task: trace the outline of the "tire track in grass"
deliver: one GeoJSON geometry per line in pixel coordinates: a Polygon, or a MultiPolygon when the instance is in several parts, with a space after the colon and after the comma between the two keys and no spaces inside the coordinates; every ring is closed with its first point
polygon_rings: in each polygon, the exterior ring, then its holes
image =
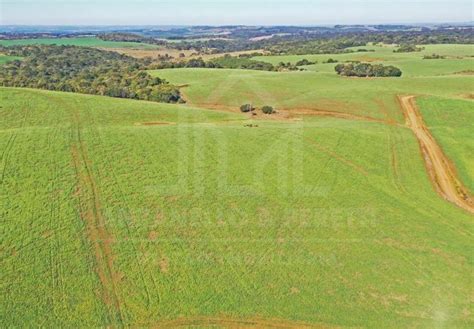
{"type": "MultiPolygon", "coordinates": [[[[56,311],[57,303],[56,297],[54,293],[59,286],[61,280],[61,291],[64,297],[64,287],[61,276],[59,256],[57,250],[60,250],[56,234],[56,228],[54,224],[54,219],[59,218],[59,207],[60,209],[59,195],[56,191],[58,180],[58,175],[59,167],[53,157],[49,157],[52,178],[50,182],[50,199],[49,203],[50,207],[49,232],[44,233],[49,241],[49,256],[51,275],[51,290],[54,292],[49,296],[52,306],[51,312],[57,317],[56,311]]],[[[56,127],[53,127],[50,135],[48,135],[48,142],[50,154],[55,153],[51,146],[53,145],[50,141],[55,139],[56,135],[56,127]]]]}
{"type": "Polygon", "coordinates": [[[90,162],[87,151],[81,136],[81,122],[77,108],[72,108],[73,122],[73,144],[71,148],[72,157],[76,172],[77,184],[76,195],[79,201],[80,211],[80,215],[86,224],[87,236],[93,247],[96,269],[101,284],[103,301],[108,311],[108,318],[112,325],[121,326],[123,323],[123,316],[121,308],[121,303],[116,290],[116,285],[119,280],[117,275],[114,270],[113,255],[111,245],[113,239],[106,227],[105,219],[102,214],[101,205],[99,194],[90,166],[90,162]]]}
{"type": "MultiPolygon", "coordinates": [[[[138,255],[144,252],[139,252],[138,248],[136,244],[132,239],[131,243],[134,253],[134,257],[146,295],[147,301],[147,307],[149,308],[152,302],[150,290],[146,282],[142,263],[139,259],[138,255]]],[[[116,186],[120,196],[125,206],[127,215],[131,218],[133,222],[137,222],[135,215],[132,213],[131,208],[124,191],[123,186],[119,184],[117,175],[115,170],[113,166],[108,167],[112,176],[114,185],[116,186]]],[[[99,130],[94,127],[91,131],[95,138],[100,144],[105,145],[103,141],[99,130]]],[[[128,237],[132,238],[133,235],[132,228],[127,218],[124,218],[123,223],[127,231],[128,237]]],[[[106,162],[110,163],[114,160],[108,157],[109,153],[107,152],[104,156],[108,161],[106,162]]],[[[93,126],[95,126],[94,115],[90,114],[88,117],[93,121],[93,126]]],[[[157,286],[154,278],[152,276],[153,283],[155,287],[157,286]]],[[[157,297],[161,300],[160,296],[157,297]]]]}
{"type": "Polygon", "coordinates": [[[5,175],[8,162],[9,156],[17,135],[17,134],[16,130],[10,137],[8,141],[7,140],[7,144],[5,147],[4,151],[3,151],[1,159],[3,163],[3,167],[1,176],[0,183],[3,183],[5,175]]]}
{"type": "Polygon", "coordinates": [[[473,199],[467,189],[457,177],[456,172],[454,167],[434,138],[426,126],[420,113],[415,103],[415,96],[400,96],[398,98],[406,120],[406,124],[414,133],[418,141],[425,163],[426,168],[437,193],[446,200],[471,213],[474,214],[474,204],[473,199]]]}
{"type": "Polygon", "coordinates": [[[305,136],[305,140],[308,142],[321,152],[332,158],[337,160],[343,164],[351,168],[361,174],[365,176],[368,176],[368,172],[364,168],[348,159],[329,149],[316,142],[316,141],[310,138],[306,137],[305,136]]]}
{"type": "Polygon", "coordinates": [[[340,327],[320,324],[311,324],[303,322],[286,320],[257,318],[253,319],[235,319],[228,317],[211,317],[197,316],[199,317],[180,318],[173,320],[166,320],[150,326],[152,328],[178,328],[203,327],[230,328],[229,329],[267,328],[288,329],[297,329],[295,328],[304,329],[317,328],[321,329],[336,328],[340,327]]]}
{"type": "Polygon", "coordinates": [[[1,161],[3,162],[3,167],[1,176],[0,183],[3,183],[11,151],[15,142],[18,133],[24,126],[29,113],[29,108],[25,108],[23,119],[19,128],[20,129],[15,129],[13,134],[10,137],[2,153],[1,161]]]}
{"type": "Polygon", "coordinates": [[[397,189],[403,193],[407,193],[406,192],[403,185],[401,181],[401,175],[399,162],[398,155],[398,147],[399,143],[395,140],[400,136],[400,129],[394,126],[398,124],[396,119],[394,119],[390,112],[387,110],[385,102],[382,98],[376,98],[375,101],[381,111],[384,115],[386,123],[386,132],[388,147],[387,153],[389,154],[389,161],[392,173],[392,180],[394,185],[397,189]]]}

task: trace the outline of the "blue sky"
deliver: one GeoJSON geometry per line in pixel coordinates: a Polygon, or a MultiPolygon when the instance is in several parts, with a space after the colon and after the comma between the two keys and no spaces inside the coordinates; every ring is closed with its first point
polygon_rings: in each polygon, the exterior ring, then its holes
{"type": "Polygon", "coordinates": [[[191,25],[207,24],[211,25],[228,24],[263,25],[290,24],[298,25],[395,23],[464,22],[473,20],[473,0],[201,0],[36,0],[0,0],[0,25],[18,24],[31,25],[191,25]]]}

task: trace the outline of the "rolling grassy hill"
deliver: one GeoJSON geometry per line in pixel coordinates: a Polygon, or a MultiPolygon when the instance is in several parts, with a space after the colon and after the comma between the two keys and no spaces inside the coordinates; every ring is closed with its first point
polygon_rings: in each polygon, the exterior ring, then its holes
{"type": "Polygon", "coordinates": [[[472,90],[473,76],[453,75],[440,77],[434,76],[366,79],[348,78],[339,77],[335,73],[301,72],[269,72],[234,70],[200,69],[171,69],[154,71],[151,73],[178,85],[186,85],[182,90],[187,100],[193,105],[203,107],[216,107],[237,109],[241,104],[250,102],[258,106],[267,104],[290,111],[299,109],[312,110],[323,110],[344,112],[381,119],[394,120],[400,122],[404,120],[396,99],[396,95],[403,94],[410,94],[431,95],[460,98],[472,90]]]}
{"type": "MultiPolygon", "coordinates": [[[[101,97],[21,89],[0,88],[1,218],[2,281],[0,325],[18,327],[32,324],[69,327],[126,326],[166,326],[167,320],[203,327],[231,320],[266,319],[274,324],[290,322],[329,326],[382,327],[472,327],[472,216],[440,198],[433,189],[412,131],[402,125],[309,116],[296,120],[252,120],[242,114],[101,97]]],[[[176,82],[191,83],[186,92],[192,103],[201,103],[222,83],[228,84],[213,102],[232,106],[249,99],[288,107],[331,99],[356,113],[403,121],[392,94],[416,87],[440,96],[465,92],[469,77],[422,78],[414,80],[354,80],[313,73],[271,73],[235,71],[174,70],[165,73],[176,82]],[[379,96],[388,109],[383,111],[373,96],[379,96]]],[[[449,146],[448,131],[438,128],[445,105],[441,98],[420,99],[422,112],[437,111],[426,120],[449,146]]],[[[448,121],[463,126],[455,111],[450,113],[448,121]]],[[[463,161],[460,147],[450,153],[456,161],[463,161]]],[[[472,111],[472,101],[462,101],[464,111],[472,111]]],[[[458,135],[464,138],[469,131],[461,130],[458,135]]]]}

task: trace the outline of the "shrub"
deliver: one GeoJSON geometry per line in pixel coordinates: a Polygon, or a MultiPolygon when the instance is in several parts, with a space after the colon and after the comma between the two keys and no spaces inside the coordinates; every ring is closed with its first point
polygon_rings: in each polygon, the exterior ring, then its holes
{"type": "Polygon", "coordinates": [[[437,54],[433,54],[431,55],[425,55],[424,54],[423,59],[444,59],[447,57],[437,54]]]}
{"type": "Polygon", "coordinates": [[[241,112],[247,113],[248,112],[254,111],[254,109],[252,105],[250,104],[245,104],[240,107],[241,112]]]}
{"type": "Polygon", "coordinates": [[[264,114],[271,114],[275,113],[275,111],[273,107],[271,106],[263,106],[262,109],[261,109],[264,114]]]}
{"type": "Polygon", "coordinates": [[[313,62],[306,59],[303,59],[299,61],[296,64],[296,66],[303,66],[317,64],[317,62],[313,62]]]}

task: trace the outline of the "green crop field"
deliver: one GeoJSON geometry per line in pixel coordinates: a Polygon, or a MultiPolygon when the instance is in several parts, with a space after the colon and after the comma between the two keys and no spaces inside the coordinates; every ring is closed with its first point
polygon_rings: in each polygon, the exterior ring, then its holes
{"type": "Polygon", "coordinates": [[[331,118],[308,117],[301,121],[250,121],[243,115],[178,106],[54,92],[0,88],[0,144],[2,148],[2,281],[1,326],[21,327],[31,323],[68,327],[161,325],[166,319],[209,317],[284,319],[336,326],[400,327],[471,327],[472,241],[472,216],[441,199],[433,190],[412,132],[406,127],[331,118]]]}
{"type": "Polygon", "coordinates": [[[474,45],[445,44],[443,45],[426,45],[418,46],[424,48],[421,52],[401,53],[394,53],[397,47],[390,45],[371,45],[363,47],[359,47],[347,48],[355,52],[340,54],[303,55],[275,56],[264,56],[254,57],[255,59],[277,64],[280,62],[290,62],[294,64],[298,61],[305,58],[312,61],[323,62],[330,58],[342,61],[348,60],[373,61],[402,61],[407,60],[420,59],[425,55],[437,54],[445,56],[448,58],[463,59],[472,59],[474,55],[474,45]],[[356,52],[360,49],[369,50],[366,52],[356,52]]]}
{"type": "Polygon", "coordinates": [[[432,98],[420,98],[419,103],[424,119],[434,136],[439,142],[447,154],[449,158],[453,160],[462,180],[471,191],[474,191],[474,117],[474,106],[472,100],[455,100],[430,97],[432,98]]]}
{"type": "Polygon", "coordinates": [[[105,41],[95,37],[76,37],[72,38],[49,38],[27,39],[4,40],[0,40],[0,45],[4,46],[27,45],[61,45],[78,46],[89,47],[112,48],[125,48],[148,49],[154,49],[159,47],[157,46],[149,44],[131,42],[127,42],[105,41]]]}
{"type": "Polygon", "coordinates": [[[210,69],[173,69],[152,71],[152,74],[165,78],[173,83],[187,86],[181,89],[191,104],[207,107],[216,106],[238,108],[242,103],[250,102],[260,106],[266,104],[291,111],[297,109],[339,111],[382,119],[402,121],[403,117],[396,99],[396,95],[407,94],[428,95],[459,98],[471,92],[474,80],[472,76],[455,73],[471,69],[474,59],[458,60],[424,60],[420,58],[407,61],[393,61],[388,63],[401,67],[404,74],[402,78],[390,78],[362,79],[338,77],[334,71],[335,64],[317,64],[315,69],[302,72],[274,72],[210,69]]]}
{"type": "Polygon", "coordinates": [[[367,46],[375,52],[334,55],[259,57],[273,63],[311,59],[321,62],[302,72],[272,72],[214,69],[170,69],[149,72],[180,86],[188,104],[175,105],[19,88],[0,88],[0,219],[1,280],[0,327],[14,327],[180,327],[205,328],[250,323],[296,327],[306,324],[317,327],[410,328],[473,328],[474,322],[472,307],[473,239],[474,225],[472,214],[441,198],[432,184],[415,133],[407,126],[397,95],[414,95],[423,120],[454,165],[461,181],[474,192],[474,167],[472,75],[455,73],[472,70],[472,46],[430,45],[421,53],[398,54],[390,47],[367,46]],[[335,75],[334,64],[321,64],[324,59],[359,60],[361,56],[402,68],[403,78],[346,78],[335,75]],[[258,106],[269,104],[296,117],[251,116],[239,113],[238,106],[248,102],[258,106]],[[351,114],[355,119],[311,115],[318,110],[351,114]],[[434,53],[450,56],[439,60],[422,60],[422,55],[434,53]]]}
{"type": "Polygon", "coordinates": [[[21,57],[12,56],[8,56],[2,55],[0,53],[0,65],[16,60],[21,59],[21,57]]]}

